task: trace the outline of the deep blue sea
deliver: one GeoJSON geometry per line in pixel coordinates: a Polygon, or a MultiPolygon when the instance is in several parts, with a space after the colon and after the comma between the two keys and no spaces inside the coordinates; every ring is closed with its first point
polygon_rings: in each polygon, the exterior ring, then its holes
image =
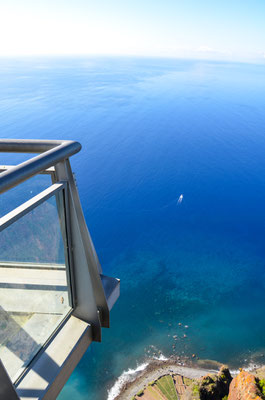
{"type": "MultiPolygon", "coordinates": [[[[136,368],[155,354],[167,357],[174,353],[190,357],[194,353],[201,359],[213,359],[236,367],[253,363],[265,363],[265,226],[265,65],[165,59],[117,58],[99,58],[21,59],[0,60],[0,136],[8,138],[73,139],[81,142],[83,150],[72,158],[86,220],[105,274],[121,278],[121,295],[111,314],[111,329],[103,331],[103,342],[91,346],[61,393],[59,400],[106,400],[110,389],[123,371],[136,368]],[[177,203],[181,193],[184,199],[177,203]]],[[[2,155],[1,163],[11,163],[10,156],[2,155]]]]}

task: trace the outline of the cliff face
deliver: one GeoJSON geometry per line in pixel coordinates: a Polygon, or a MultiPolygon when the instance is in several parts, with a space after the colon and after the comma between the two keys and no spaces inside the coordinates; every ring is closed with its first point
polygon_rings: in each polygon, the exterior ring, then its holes
{"type": "Polygon", "coordinates": [[[245,371],[241,370],[241,371],[232,381],[230,385],[229,392],[228,400],[260,400],[264,399],[261,392],[256,379],[255,376],[245,371]]]}
{"type": "Polygon", "coordinates": [[[198,388],[197,393],[192,392],[192,394],[189,398],[189,400],[265,400],[265,382],[264,375],[265,371],[261,370],[262,369],[256,371],[256,376],[248,372],[242,370],[233,380],[227,367],[222,366],[218,374],[209,374],[198,381],[198,388]]]}
{"type": "MultiPolygon", "coordinates": [[[[133,396],[132,400],[202,400],[265,400],[265,366],[250,373],[241,369],[238,375],[233,379],[229,371],[229,369],[223,365],[218,373],[211,373],[206,375],[201,378],[186,378],[178,374],[166,374],[151,382],[141,390],[137,394],[133,396]]],[[[173,372],[171,369],[169,372],[173,372]]]]}
{"type": "Polygon", "coordinates": [[[230,373],[227,367],[222,366],[218,374],[214,374],[208,375],[202,378],[199,389],[200,400],[210,400],[214,399],[217,400],[221,400],[228,394],[229,388],[232,378],[230,373]]]}

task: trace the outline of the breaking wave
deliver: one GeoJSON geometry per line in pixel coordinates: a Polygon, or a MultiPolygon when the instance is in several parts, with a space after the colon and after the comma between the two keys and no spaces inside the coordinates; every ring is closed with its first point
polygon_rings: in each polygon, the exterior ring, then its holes
{"type": "Polygon", "coordinates": [[[153,359],[160,361],[166,361],[169,359],[167,358],[162,354],[160,354],[159,357],[154,356],[153,359]]]}
{"type": "Polygon", "coordinates": [[[122,374],[116,381],[112,387],[108,392],[108,396],[107,400],[114,400],[120,393],[124,385],[135,380],[139,374],[141,372],[149,365],[149,361],[145,363],[141,364],[135,369],[130,369],[128,370],[123,372],[122,374]]]}
{"type": "Polygon", "coordinates": [[[168,359],[162,353],[158,356],[154,356],[149,360],[141,364],[134,369],[130,369],[126,371],[124,371],[111,388],[108,392],[108,396],[107,400],[114,400],[121,392],[121,391],[125,384],[132,382],[136,379],[141,372],[145,370],[147,366],[155,360],[158,361],[167,361],[168,359]]]}

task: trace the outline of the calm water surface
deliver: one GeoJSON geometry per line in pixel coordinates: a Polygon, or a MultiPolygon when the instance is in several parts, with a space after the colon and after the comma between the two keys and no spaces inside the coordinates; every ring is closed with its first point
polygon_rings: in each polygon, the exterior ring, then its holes
{"type": "MultiPolygon", "coordinates": [[[[173,353],[190,356],[195,352],[199,357],[229,363],[232,367],[253,362],[262,362],[265,351],[265,115],[265,67],[261,65],[238,64],[197,61],[118,58],[0,60],[0,131],[2,137],[27,138],[75,139],[82,143],[83,151],[72,158],[86,219],[105,273],[121,278],[121,297],[111,313],[111,330],[103,330],[103,342],[91,346],[60,395],[58,399],[103,400],[108,398],[108,391],[124,370],[135,367],[161,351],[166,357],[173,353]],[[182,193],[184,198],[181,204],[176,203],[182,193]],[[179,335],[175,342],[171,335],[179,335]]],[[[7,155],[1,155],[1,163],[11,163],[7,155]]]]}

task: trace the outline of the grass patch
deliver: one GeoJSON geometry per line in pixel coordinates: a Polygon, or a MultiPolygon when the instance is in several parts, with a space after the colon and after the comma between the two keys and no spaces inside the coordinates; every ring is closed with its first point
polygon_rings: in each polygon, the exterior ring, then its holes
{"type": "Polygon", "coordinates": [[[168,400],[178,400],[178,399],[174,383],[173,379],[170,375],[166,375],[157,380],[156,384],[159,389],[165,396],[168,400]]]}
{"type": "Polygon", "coordinates": [[[155,381],[152,381],[148,383],[148,386],[153,386],[155,383],[155,381]]]}
{"type": "Polygon", "coordinates": [[[161,395],[160,395],[154,390],[152,386],[148,386],[146,390],[149,391],[152,396],[155,400],[161,400],[161,395]]]}
{"type": "Polygon", "coordinates": [[[193,380],[189,378],[183,377],[183,381],[186,386],[190,386],[193,382],[193,380]]]}
{"type": "Polygon", "coordinates": [[[199,394],[199,385],[198,384],[194,384],[192,388],[192,391],[193,395],[199,394]]]}

